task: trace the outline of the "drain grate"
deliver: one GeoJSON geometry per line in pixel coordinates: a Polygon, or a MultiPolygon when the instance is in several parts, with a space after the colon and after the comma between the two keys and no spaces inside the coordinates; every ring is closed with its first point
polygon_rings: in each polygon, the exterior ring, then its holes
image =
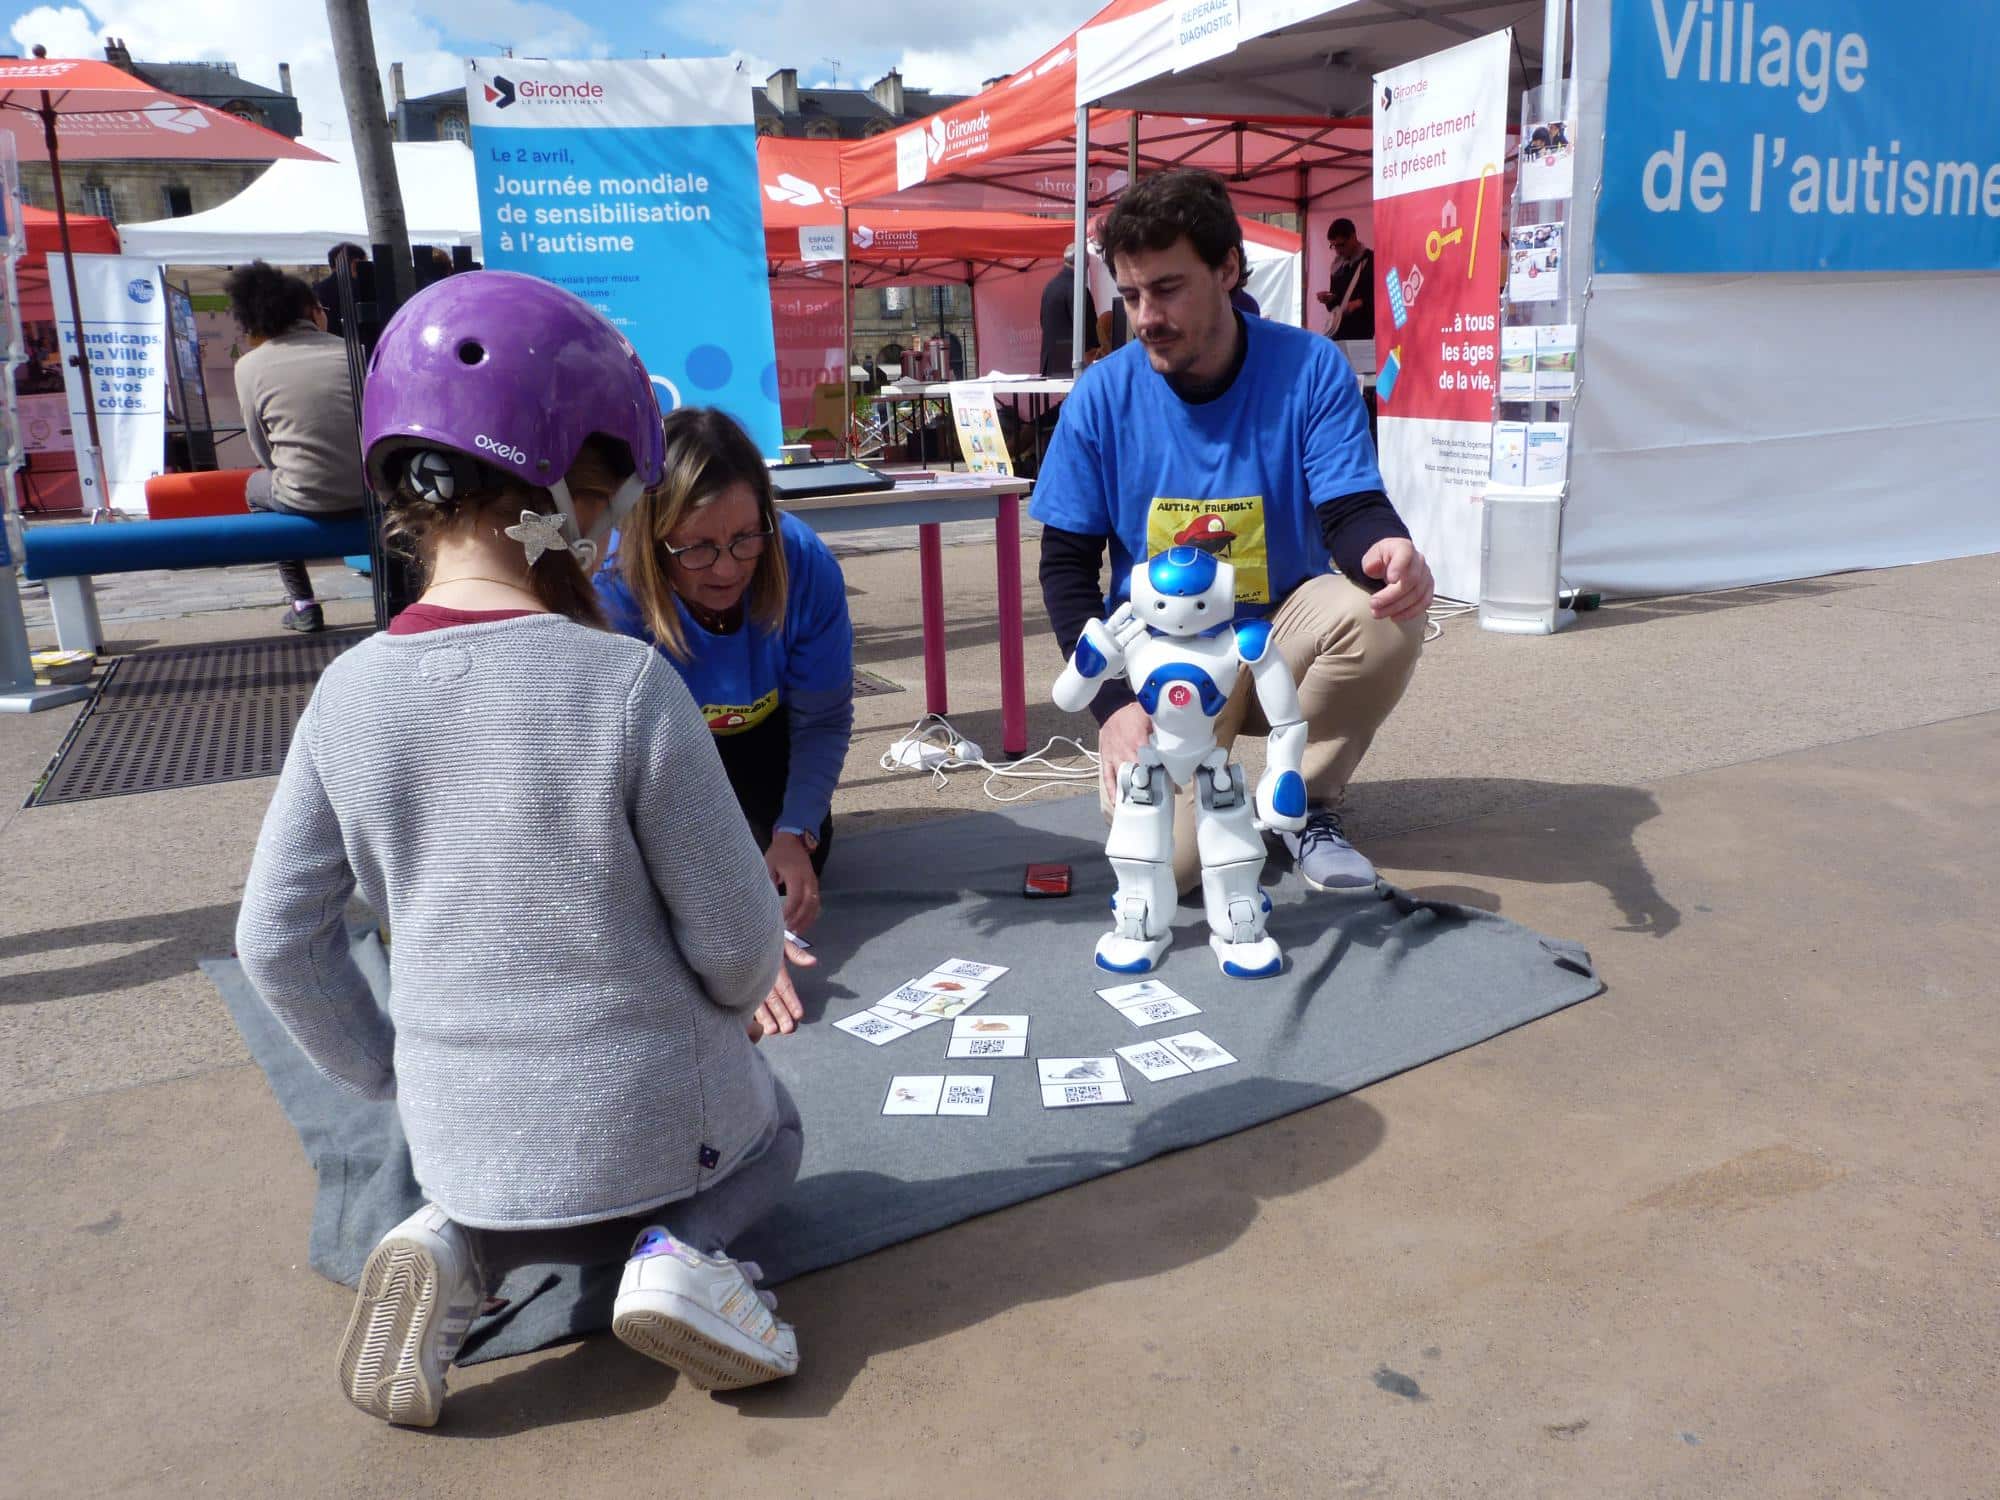
{"type": "Polygon", "coordinates": [[[281,770],[296,723],[322,671],[334,658],[370,634],[363,630],[300,637],[159,650],[120,659],[26,805],[34,807],[269,776],[281,770]]]}
{"type": "Polygon", "coordinates": [[[903,685],[885,677],[857,668],[853,674],[853,689],[855,697],[872,696],[903,692],[907,690],[903,685]]]}

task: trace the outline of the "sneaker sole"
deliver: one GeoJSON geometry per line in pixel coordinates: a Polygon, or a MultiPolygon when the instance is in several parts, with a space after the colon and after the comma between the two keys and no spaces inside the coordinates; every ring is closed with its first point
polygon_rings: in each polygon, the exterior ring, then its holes
{"type": "Polygon", "coordinates": [[[343,1394],[358,1408],[391,1424],[427,1427],[437,1424],[444,1399],[442,1383],[433,1386],[422,1370],[421,1349],[432,1317],[437,1311],[442,1278],[435,1257],[412,1242],[379,1245],[364,1266],[355,1306],[339,1350],[338,1367],[343,1394]]]}
{"type": "Polygon", "coordinates": [[[1372,881],[1366,884],[1329,885],[1323,884],[1313,879],[1302,870],[1298,870],[1300,878],[1311,889],[1324,893],[1339,895],[1372,895],[1375,889],[1376,882],[1372,881]]]}
{"type": "MultiPolygon", "coordinates": [[[[623,1343],[648,1356],[677,1370],[699,1388],[712,1391],[737,1389],[786,1378],[794,1372],[770,1365],[729,1344],[710,1337],[685,1320],[658,1309],[644,1308],[616,1314],[612,1331],[623,1343]]],[[[669,1302],[687,1305],[685,1299],[669,1296],[669,1302]]]]}

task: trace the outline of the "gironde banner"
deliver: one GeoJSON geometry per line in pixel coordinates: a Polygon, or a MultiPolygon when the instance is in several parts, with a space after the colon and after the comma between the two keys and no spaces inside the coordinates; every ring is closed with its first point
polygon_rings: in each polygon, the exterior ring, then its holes
{"type": "Polygon", "coordinates": [[[715,405],[735,415],[766,454],[776,455],[781,440],[778,387],[750,91],[731,60],[557,61],[477,58],[468,62],[467,91],[486,266],[536,275],[566,288],[603,311],[634,345],[659,388],[662,406],[715,405]]]}

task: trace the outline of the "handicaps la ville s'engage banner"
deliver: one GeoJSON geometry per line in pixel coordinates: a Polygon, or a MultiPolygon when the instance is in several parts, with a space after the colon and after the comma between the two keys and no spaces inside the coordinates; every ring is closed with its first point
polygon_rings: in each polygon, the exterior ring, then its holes
{"type": "Polygon", "coordinates": [[[750,92],[728,59],[616,61],[471,60],[467,64],[467,92],[486,266],[536,275],[571,291],[605,313],[633,344],[658,387],[663,411],[683,405],[717,405],[738,419],[765,454],[776,455],[781,439],[778,385],[750,92]]]}
{"type": "Polygon", "coordinates": [[[1598,271],[1643,273],[1978,270],[2000,267],[2000,128],[1995,125],[1993,90],[2000,73],[2000,32],[1994,0],[1933,0],[1900,5],[1881,0],[1622,0],[1613,6],[1603,188],[1595,236],[1598,271]]]}

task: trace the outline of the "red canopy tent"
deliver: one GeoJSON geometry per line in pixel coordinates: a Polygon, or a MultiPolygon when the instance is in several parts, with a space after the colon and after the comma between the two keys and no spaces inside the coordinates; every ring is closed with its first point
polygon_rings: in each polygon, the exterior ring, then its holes
{"type": "MultiPolygon", "coordinates": [[[[1369,120],[1251,114],[1228,117],[1143,116],[1124,111],[1077,110],[1077,34],[1073,34],[1030,65],[972,98],[926,119],[848,147],[843,156],[841,187],[851,207],[955,210],[1010,208],[1072,215],[1076,237],[1083,238],[1088,211],[1109,204],[1137,174],[1178,166],[1199,166],[1222,175],[1243,214],[1288,213],[1317,220],[1369,201],[1372,142],[1369,120]],[[1079,118],[1087,121],[1083,150],[1077,143],[1079,118]],[[1080,168],[1086,191],[1075,192],[1080,168]]],[[[1115,0],[1087,24],[1093,26],[1150,8],[1157,0],[1115,0]]]]}
{"type": "MultiPolygon", "coordinates": [[[[51,170],[59,251],[63,258],[75,327],[78,365],[88,390],[89,368],[71,256],[78,249],[64,198],[61,160],[326,160],[320,154],[280,134],[170,93],[105,61],[37,58],[0,60],[0,127],[12,133],[20,162],[46,162],[51,170]]],[[[101,448],[95,402],[86,401],[90,458],[85,480],[102,497],[101,448]]]]}
{"type": "MultiPolygon", "coordinates": [[[[1070,234],[1063,221],[1014,213],[890,210],[847,212],[840,189],[841,142],[763,136],[758,146],[781,400],[786,426],[833,425],[814,416],[813,403],[824,387],[848,393],[852,289],[859,287],[963,284],[972,287],[976,307],[985,285],[1058,260],[1070,234]]],[[[840,423],[844,431],[851,418],[843,393],[840,423]]]]}

